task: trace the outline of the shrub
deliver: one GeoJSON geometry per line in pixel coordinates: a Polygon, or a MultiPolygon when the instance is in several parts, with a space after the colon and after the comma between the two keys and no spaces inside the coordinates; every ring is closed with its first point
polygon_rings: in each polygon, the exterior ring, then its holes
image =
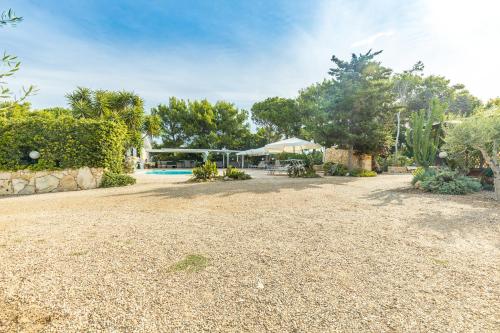
{"type": "Polygon", "coordinates": [[[102,180],[101,187],[105,188],[114,187],[118,187],[123,186],[132,185],[136,183],[136,179],[135,178],[125,174],[122,174],[110,172],[105,172],[102,180]]]}
{"type": "Polygon", "coordinates": [[[251,176],[247,174],[243,171],[231,166],[229,166],[224,172],[224,177],[227,177],[234,180],[244,180],[251,179],[251,176]]]}
{"type": "Polygon", "coordinates": [[[287,172],[289,177],[294,178],[302,177],[306,174],[307,170],[305,166],[301,164],[297,164],[299,165],[292,165],[288,168],[287,172]]]}
{"type": "Polygon", "coordinates": [[[323,168],[325,175],[330,176],[343,176],[347,175],[348,171],[347,167],[341,164],[331,163],[333,162],[328,162],[323,165],[323,168]]]}
{"type": "Polygon", "coordinates": [[[447,170],[438,171],[434,176],[430,176],[421,181],[420,187],[425,191],[429,192],[442,194],[461,195],[474,192],[481,190],[481,183],[477,180],[473,178],[459,175],[457,172],[447,170]]]}
{"type": "Polygon", "coordinates": [[[421,167],[419,167],[412,173],[413,177],[411,182],[413,186],[414,185],[418,182],[420,182],[430,177],[435,176],[436,172],[434,169],[429,169],[425,170],[425,168],[421,167]]]}
{"type": "Polygon", "coordinates": [[[207,160],[204,164],[198,167],[194,168],[193,167],[192,173],[193,171],[193,178],[194,180],[205,181],[215,179],[218,175],[218,170],[215,162],[209,161],[207,160]]]}
{"type": "Polygon", "coordinates": [[[88,167],[101,167],[117,173],[122,172],[124,153],[124,142],[126,135],[126,131],[123,125],[103,120],[75,119],[71,117],[45,117],[41,115],[9,119],[0,119],[0,170],[20,170],[24,169],[41,170],[88,167]],[[29,152],[34,150],[40,152],[40,157],[36,162],[29,158],[29,152]]]}
{"type": "Polygon", "coordinates": [[[377,176],[377,173],[374,171],[367,170],[363,169],[354,169],[349,172],[349,174],[350,176],[355,177],[373,177],[377,176]]]}

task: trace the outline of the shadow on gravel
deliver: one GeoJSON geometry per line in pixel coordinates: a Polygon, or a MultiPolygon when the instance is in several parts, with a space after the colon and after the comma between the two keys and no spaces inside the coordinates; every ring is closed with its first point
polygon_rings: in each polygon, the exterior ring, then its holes
{"type": "MultiPolygon", "coordinates": [[[[497,232],[499,223],[500,225],[499,215],[493,207],[492,205],[488,211],[478,212],[473,210],[461,211],[456,214],[445,213],[436,211],[419,215],[416,219],[408,221],[408,224],[414,227],[433,230],[448,236],[459,235],[462,239],[476,234],[483,235],[488,234],[493,235],[497,232]],[[488,232],[489,229],[491,233],[488,232]]],[[[500,247],[500,242],[496,242],[496,247],[500,247]]]]}
{"type": "Polygon", "coordinates": [[[282,178],[278,179],[268,178],[261,178],[243,181],[211,182],[213,183],[182,183],[175,186],[167,186],[141,192],[122,193],[109,195],[114,197],[127,196],[159,196],[167,198],[193,198],[206,195],[212,196],[226,197],[239,194],[250,193],[258,194],[263,193],[279,193],[280,191],[288,189],[298,191],[314,188],[320,188],[325,185],[343,185],[355,181],[355,178],[345,177],[329,177],[327,178],[302,178],[298,179],[282,178]]]}
{"type": "Polygon", "coordinates": [[[411,187],[403,187],[399,188],[384,190],[375,190],[364,196],[361,198],[376,201],[372,206],[404,205],[404,200],[413,198],[420,199],[426,198],[441,201],[448,201],[471,206],[474,207],[491,208],[496,206],[500,207],[500,203],[497,203],[493,198],[493,194],[489,192],[485,191],[477,193],[465,195],[442,195],[427,193],[411,187]]]}

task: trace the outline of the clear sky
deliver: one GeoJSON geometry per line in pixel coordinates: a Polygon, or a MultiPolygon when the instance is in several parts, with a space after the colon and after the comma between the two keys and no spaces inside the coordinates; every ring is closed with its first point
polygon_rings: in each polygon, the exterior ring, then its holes
{"type": "Polygon", "coordinates": [[[420,59],[426,66],[426,74],[446,75],[454,83],[463,83],[474,94],[484,100],[500,95],[500,18],[500,0],[417,0],[413,1],[391,0],[337,0],[323,1],[305,0],[247,1],[227,0],[184,1],[161,0],[36,0],[0,1],[0,10],[11,8],[25,20],[16,27],[0,28],[1,49],[19,56],[22,61],[22,69],[11,82],[14,89],[24,85],[35,84],[40,92],[29,99],[35,107],[66,106],[64,95],[78,86],[115,90],[133,90],[145,99],[147,108],[168,100],[169,96],[192,99],[228,100],[243,108],[250,108],[253,102],[272,96],[295,97],[299,89],[326,78],[332,53],[347,59],[352,52],[364,52],[371,48],[384,51],[379,60],[397,71],[409,68],[420,59]]]}

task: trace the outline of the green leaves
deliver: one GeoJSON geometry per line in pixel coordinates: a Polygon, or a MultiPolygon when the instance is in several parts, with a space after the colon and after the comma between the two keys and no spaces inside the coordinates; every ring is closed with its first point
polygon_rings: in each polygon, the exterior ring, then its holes
{"type": "Polygon", "coordinates": [[[225,147],[229,149],[237,149],[247,147],[247,141],[251,135],[247,121],[248,115],[246,111],[236,108],[234,104],[228,102],[222,101],[212,104],[206,100],[196,101],[185,101],[171,96],[168,105],[161,104],[152,109],[152,114],[159,116],[161,119],[161,132],[164,146],[171,147],[189,146],[195,148],[220,148],[225,147]]]}
{"type": "Polygon", "coordinates": [[[426,169],[435,162],[436,154],[438,149],[439,137],[433,130],[434,122],[441,121],[444,110],[444,106],[435,98],[431,103],[431,108],[429,111],[423,110],[413,114],[410,121],[410,128],[407,133],[407,138],[409,146],[413,149],[414,158],[418,164],[426,169]]]}
{"type": "Polygon", "coordinates": [[[75,119],[71,117],[48,117],[43,113],[35,113],[27,117],[0,120],[0,170],[9,170],[32,169],[38,170],[89,167],[102,167],[114,172],[120,172],[123,167],[124,145],[126,138],[126,129],[123,125],[105,120],[75,119]],[[39,151],[41,155],[36,162],[30,159],[28,155],[31,150],[39,151]]]}
{"type": "Polygon", "coordinates": [[[272,97],[264,100],[264,101],[256,103],[252,106],[252,120],[257,124],[263,127],[266,131],[268,142],[272,142],[281,139],[282,136],[289,137],[300,136],[304,118],[303,114],[299,108],[297,101],[293,99],[277,97],[272,97]]]}
{"type": "Polygon", "coordinates": [[[141,98],[132,92],[122,91],[93,90],[79,86],[76,90],[66,95],[74,117],[76,118],[99,119],[118,122],[124,125],[127,130],[127,137],[124,143],[126,148],[134,147],[139,148],[143,146],[142,137],[142,131],[144,128],[144,113],[143,102],[141,98]]]}

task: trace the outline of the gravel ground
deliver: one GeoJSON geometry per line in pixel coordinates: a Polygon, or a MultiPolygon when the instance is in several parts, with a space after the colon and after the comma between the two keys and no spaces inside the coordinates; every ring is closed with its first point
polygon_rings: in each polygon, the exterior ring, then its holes
{"type": "Polygon", "coordinates": [[[4,198],[0,199],[0,332],[200,332],[204,331],[297,332],[384,332],[393,331],[500,332],[500,207],[488,193],[459,197],[425,194],[409,189],[409,176],[383,176],[362,179],[350,178],[293,179],[257,175],[257,179],[241,182],[221,182],[205,184],[181,183],[179,177],[139,175],[139,183],[132,187],[4,198]],[[192,262],[203,263],[196,269],[183,269],[192,262]]]}

